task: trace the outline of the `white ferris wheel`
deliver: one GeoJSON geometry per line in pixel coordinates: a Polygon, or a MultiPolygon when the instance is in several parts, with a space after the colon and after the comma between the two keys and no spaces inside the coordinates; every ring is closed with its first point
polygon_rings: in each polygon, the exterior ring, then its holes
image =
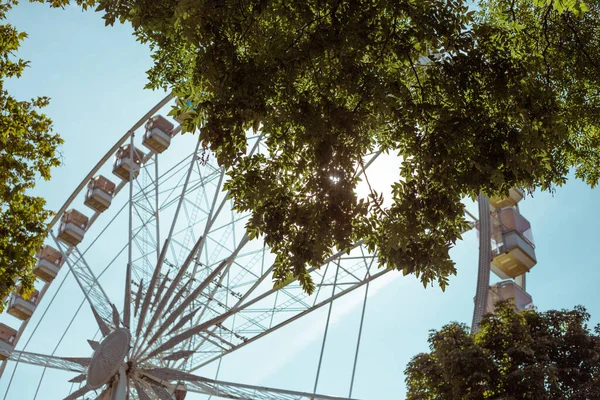
{"type": "MultiPolygon", "coordinates": [[[[231,201],[222,186],[228,177],[194,138],[180,136],[181,127],[158,114],[173,102],[169,94],[125,133],[84,177],[49,224],[50,237],[39,253],[36,271],[39,290],[27,301],[14,293],[7,299],[7,311],[19,325],[0,323],[1,374],[8,363],[25,364],[70,372],[71,392],[48,395],[36,393],[39,398],[90,399],[191,399],[194,393],[229,399],[317,400],[350,399],[352,395],[369,283],[390,271],[378,268],[377,254],[370,252],[358,241],[349,252],[333,253],[322,268],[309,270],[317,289],[310,296],[294,281],[276,289],[271,283],[273,257],[260,239],[250,240],[244,229],[249,216],[232,211],[231,201]],[[329,310],[313,391],[304,392],[218,380],[218,374],[209,377],[198,373],[205,366],[219,363],[223,357],[258,340],[264,341],[277,330],[319,309],[329,310]],[[318,383],[333,301],[366,286],[359,331],[353,350],[352,378],[346,396],[319,395],[318,383]],[[38,328],[69,275],[73,278],[84,297],[75,314],[87,314],[87,323],[69,324],[59,343],[70,333],[85,345],[85,351],[67,355],[55,355],[58,345],[39,352],[26,350],[29,342],[39,336],[38,328]],[[36,323],[28,325],[41,302],[47,303],[36,323]],[[187,144],[174,153],[169,151],[178,140],[187,140],[187,144]]],[[[527,307],[532,299],[525,291],[525,274],[536,262],[529,223],[518,213],[518,203],[523,194],[512,188],[509,198],[488,200],[480,195],[478,218],[470,214],[471,226],[480,229],[480,255],[473,328],[498,299],[515,298],[517,308],[527,307]],[[490,270],[505,280],[490,287],[490,270]]],[[[259,132],[248,135],[248,153],[267,152],[259,132]]],[[[367,168],[381,153],[375,152],[364,159],[367,168]]],[[[4,373],[1,379],[12,383],[16,368],[10,374],[4,373]]]]}

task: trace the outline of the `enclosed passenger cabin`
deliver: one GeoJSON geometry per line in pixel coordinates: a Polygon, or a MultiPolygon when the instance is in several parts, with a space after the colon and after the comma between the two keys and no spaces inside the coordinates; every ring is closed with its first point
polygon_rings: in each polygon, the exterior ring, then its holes
{"type": "Polygon", "coordinates": [[[174,127],[174,125],[162,116],[158,115],[149,119],[145,126],[146,130],[143,137],[143,145],[156,153],[161,153],[169,147],[171,139],[171,133],[174,127]]]}
{"type": "Polygon", "coordinates": [[[513,299],[516,309],[520,310],[532,305],[532,297],[512,280],[508,280],[506,281],[502,281],[490,286],[488,293],[487,304],[487,312],[494,312],[496,303],[505,300],[513,299]]]}
{"type": "Polygon", "coordinates": [[[14,348],[14,344],[17,336],[17,331],[9,326],[2,323],[0,323],[0,362],[8,359],[14,348]]]}
{"type": "Polygon", "coordinates": [[[42,280],[46,282],[52,282],[57,275],[64,261],[61,253],[53,247],[45,245],[40,251],[37,256],[38,260],[34,273],[37,276],[42,280]]]}
{"type": "Polygon", "coordinates": [[[134,147],[133,152],[133,163],[130,162],[131,151],[130,150],[130,143],[121,147],[117,152],[115,156],[115,161],[113,165],[113,173],[118,176],[125,181],[129,181],[130,177],[130,164],[134,165],[133,166],[133,178],[136,178],[139,174],[143,158],[144,158],[144,153],[138,149],[134,147]]]}
{"type": "Polygon", "coordinates": [[[9,326],[2,323],[0,323],[0,360],[6,360],[10,355],[14,348],[14,344],[17,335],[17,331],[9,326]]]}
{"type": "Polygon", "coordinates": [[[178,384],[174,392],[175,400],[185,400],[187,393],[187,391],[184,385],[180,384],[178,384]]]}
{"type": "Polygon", "coordinates": [[[83,238],[87,227],[88,219],[89,218],[76,210],[72,209],[63,214],[59,228],[59,233],[57,238],[63,242],[71,246],[75,246],[79,244],[83,238]]]}
{"type": "Polygon", "coordinates": [[[26,300],[18,294],[19,288],[17,287],[14,292],[11,293],[8,306],[7,312],[11,315],[19,319],[24,321],[30,318],[35,310],[39,294],[37,290],[34,291],[30,298],[26,300]]]}
{"type": "Polygon", "coordinates": [[[492,270],[498,275],[503,278],[514,278],[527,272],[537,263],[534,248],[534,243],[530,223],[512,207],[506,207],[498,210],[493,214],[492,221],[492,270]]]}
{"type": "Polygon", "coordinates": [[[105,177],[100,174],[89,181],[84,203],[86,205],[95,211],[99,212],[103,212],[110,206],[116,185],[105,177]]]}
{"type": "Polygon", "coordinates": [[[515,207],[523,198],[523,192],[515,188],[511,188],[508,193],[508,197],[494,197],[489,199],[489,203],[491,204],[493,208],[498,209],[510,206],[515,207]]]}

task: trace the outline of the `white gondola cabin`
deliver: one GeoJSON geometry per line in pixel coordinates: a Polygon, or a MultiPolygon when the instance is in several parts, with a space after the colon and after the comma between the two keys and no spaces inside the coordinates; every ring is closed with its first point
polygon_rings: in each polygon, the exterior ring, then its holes
{"type": "Polygon", "coordinates": [[[523,309],[532,305],[532,297],[512,280],[508,280],[506,281],[502,281],[490,286],[488,293],[487,304],[487,312],[494,312],[496,303],[500,301],[512,299],[517,310],[523,309]]]}
{"type": "Polygon", "coordinates": [[[185,400],[187,393],[187,391],[184,385],[180,384],[178,384],[174,392],[175,400],[185,400]]]}
{"type": "Polygon", "coordinates": [[[38,260],[36,267],[34,270],[34,274],[42,280],[46,282],[52,282],[57,275],[64,261],[61,253],[53,247],[45,245],[40,251],[37,256],[38,260]]]}
{"type": "Polygon", "coordinates": [[[512,207],[507,207],[497,210],[492,219],[493,224],[492,229],[492,270],[498,275],[503,278],[514,278],[527,272],[537,263],[530,223],[512,207]]]}
{"type": "Polygon", "coordinates": [[[133,152],[133,163],[130,162],[130,144],[122,146],[115,155],[115,160],[113,166],[113,173],[118,176],[125,181],[129,181],[130,177],[130,166],[132,163],[133,169],[133,178],[136,178],[139,174],[143,158],[144,158],[144,153],[138,149],[134,147],[133,152]]]}
{"type": "Polygon", "coordinates": [[[515,188],[511,188],[508,193],[508,197],[504,197],[490,198],[489,201],[493,208],[498,209],[510,206],[516,206],[523,198],[523,192],[515,188]]]}
{"type": "Polygon", "coordinates": [[[172,136],[171,135],[174,125],[162,116],[158,115],[149,119],[145,126],[145,132],[143,138],[143,145],[156,153],[161,153],[169,147],[172,136]]]}
{"type": "Polygon", "coordinates": [[[19,319],[24,321],[30,318],[35,310],[39,294],[37,290],[34,291],[30,298],[26,300],[18,294],[19,287],[17,287],[14,292],[11,293],[8,305],[7,313],[19,319]]]}
{"type": "Polygon", "coordinates": [[[5,360],[9,357],[12,352],[14,348],[14,344],[17,335],[17,331],[9,326],[2,323],[0,323],[0,360],[5,360]]]}
{"type": "Polygon", "coordinates": [[[95,211],[99,212],[103,212],[110,206],[116,185],[105,177],[100,174],[89,181],[84,203],[86,205],[95,211]]]}
{"type": "Polygon", "coordinates": [[[72,209],[63,214],[59,228],[59,233],[57,238],[63,242],[71,246],[76,246],[81,242],[84,236],[88,221],[89,218],[76,210],[72,209]]]}

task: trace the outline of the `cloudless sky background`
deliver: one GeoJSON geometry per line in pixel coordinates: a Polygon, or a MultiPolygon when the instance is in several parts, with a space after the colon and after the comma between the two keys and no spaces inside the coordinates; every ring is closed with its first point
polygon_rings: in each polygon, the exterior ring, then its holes
{"type": "MultiPolygon", "coordinates": [[[[66,140],[61,149],[64,165],[54,170],[52,181],[39,183],[36,193],[46,198],[51,209],[58,209],[79,182],[125,131],[166,94],[144,90],[146,71],[152,65],[149,49],[135,41],[128,26],[105,27],[100,15],[93,12],[82,13],[76,6],[57,11],[45,5],[24,2],[9,13],[9,22],[30,35],[17,55],[32,62],[20,81],[9,81],[6,86],[11,94],[21,99],[44,95],[51,97],[51,105],[44,111],[53,119],[55,129],[66,140]]],[[[459,271],[444,294],[437,286],[425,288],[413,277],[393,272],[374,282],[370,288],[353,397],[366,400],[402,399],[406,396],[403,371],[411,356],[427,350],[428,330],[438,328],[452,320],[470,324],[476,283],[477,257],[476,232],[468,232],[451,253],[459,271]]],[[[527,277],[527,290],[540,310],[570,308],[578,304],[585,305],[592,316],[591,326],[600,322],[599,280],[600,192],[572,178],[566,186],[558,189],[555,195],[537,193],[520,204],[520,211],[531,223],[536,244],[537,265],[527,277]]],[[[321,344],[326,312],[324,308],[224,358],[219,379],[251,384],[307,391],[312,391],[321,344]]],[[[318,393],[347,396],[364,291],[360,290],[334,303],[318,393]]],[[[28,351],[51,352],[82,297],[70,277],[57,300],[31,341],[28,351]]],[[[90,318],[75,320],[56,355],[88,357],[92,353],[87,344],[90,318]]],[[[41,368],[20,364],[5,399],[32,399],[41,376],[41,368]]],[[[71,386],[65,382],[75,375],[48,370],[37,399],[63,399],[71,386]]],[[[383,158],[369,175],[375,186],[382,187],[397,175],[397,163],[390,157],[383,158]]],[[[15,363],[10,363],[0,381],[0,399],[5,395],[15,363]]],[[[107,277],[103,284],[121,290],[124,280],[107,277]]],[[[211,378],[215,367],[199,371],[211,378]]],[[[29,332],[40,317],[36,312],[29,326],[29,332]]],[[[106,254],[115,249],[107,243],[106,254]]]]}

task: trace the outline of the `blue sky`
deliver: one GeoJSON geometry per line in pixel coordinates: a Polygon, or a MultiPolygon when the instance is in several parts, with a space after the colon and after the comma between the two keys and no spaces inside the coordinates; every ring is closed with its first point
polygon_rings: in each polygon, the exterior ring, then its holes
{"type": "MultiPolygon", "coordinates": [[[[128,27],[120,26],[105,28],[99,14],[82,12],[73,6],[63,10],[53,10],[44,5],[23,2],[9,14],[9,21],[29,34],[18,55],[32,62],[22,79],[7,83],[8,90],[20,99],[45,94],[53,99],[46,112],[54,121],[55,130],[66,140],[62,148],[63,166],[54,170],[52,181],[40,183],[36,191],[47,199],[49,207],[56,209],[97,161],[130,126],[165,95],[161,92],[151,92],[143,89],[146,79],[145,72],[151,65],[149,50],[135,41],[128,27]]],[[[353,397],[368,400],[405,398],[403,369],[411,356],[427,349],[427,332],[451,321],[470,323],[476,282],[477,256],[477,240],[475,232],[471,232],[451,251],[459,272],[444,294],[437,286],[425,288],[413,277],[392,273],[371,285],[353,397]]],[[[598,259],[600,193],[573,179],[554,195],[539,193],[521,203],[521,212],[531,223],[536,244],[538,264],[527,277],[527,288],[540,310],[569,308],[582,303],[592,315],[592,324],[600,323],[600,302],[597,291],[600,274],[598,259]]],[[[237,354],[224,358],[220,378],[247,383],[308,391],[312,390],[321,343],[326,310],[322,310],[240,350],[237,354]]],[[[358,292],[335,303],[318,391],[339,396],[347,396],[363,292],[358,292]]],[[[67,280],[58,306],[48,310],[47,320],[32,340],[32,350],[50,352],[70,318],[75,308],[72,299],[81,297],[72,281],[67,280]]],[[[35,367],[19,366],[6,399],[32,399],[41,374],[35,367]]],[[[57,351],[58,355],[82,355],[87,351],[86,320],[76,320],[74,327],[57,351]]],[[[48,372],[37,398],[61,399],[70,386],[63,383],[73,375],[48,372]]],[[[378,163],[375,175],[383,177],[373,185],[385,186],[384,177],[394,176],[397,163],[388,158],[378,163]]],[[[8,367],[0,383],[0,396],[4,396],[12,367],[8,367]]],[[[123,281],[108,279],[105,284],[119,290],[123,281]]]]}

